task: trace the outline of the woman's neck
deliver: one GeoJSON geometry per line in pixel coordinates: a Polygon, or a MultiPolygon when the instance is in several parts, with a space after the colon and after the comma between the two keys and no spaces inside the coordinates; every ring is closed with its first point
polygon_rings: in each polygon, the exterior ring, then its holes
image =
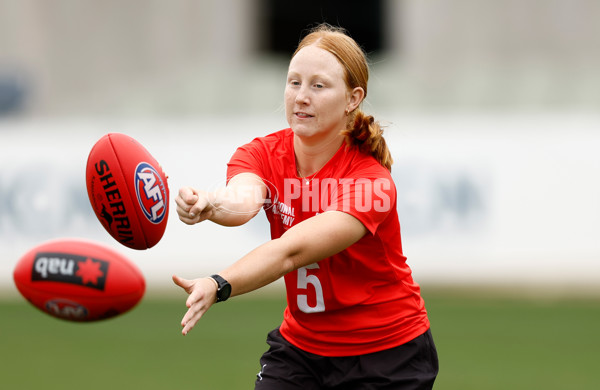
{"type": "Polygon", "coordinates": [[[306,177],[316,174],[335,154],[344,141],[344,136],[336,133],[335,135],[319,142],[312,143],[302,137],[294,135],[294,148],[298,173],[299,177],[306,177]]]}

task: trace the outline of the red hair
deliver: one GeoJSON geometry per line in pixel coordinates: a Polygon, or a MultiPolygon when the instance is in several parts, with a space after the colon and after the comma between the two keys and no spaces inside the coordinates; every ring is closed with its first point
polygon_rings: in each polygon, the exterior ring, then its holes
{"type": "MultiPolygon", "coordinates": [[[[359,45],[341,28],[322,23],[302,39],[292,57],[296,55],[298,51],[307,46],[314,45],[334,55],[344,69],[345,81],[348,89],[352,90],[357,87],[363,88],[366,98],[369,70],[366,55],[359,45]]],[[[349,113],[346,129],[341,134],[345,136],[348,145],[357,145],[361,151],[373,155],[381,165],[390,170],[393,162],[391,154],[383,137],[383,129],[373,116],[366,114],[360,109],[360,105],[356,109],[349,113]]]]}

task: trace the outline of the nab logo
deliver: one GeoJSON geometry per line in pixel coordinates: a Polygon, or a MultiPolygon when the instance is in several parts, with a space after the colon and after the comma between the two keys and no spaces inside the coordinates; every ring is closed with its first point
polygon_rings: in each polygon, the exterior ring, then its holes
{"type": "Polygon", "coordinates": [[[140,206],[144,214],[149,221],[155,224],[160,223],[164,218],[166,214],[166,206],[165,201],[167,197],[165,185],[157,171],[149,163],[143,162],[137,165],[135,176],[135,183],[136,195],[140,206]]]}
{"type": "Polygon", "coordinates": [[[35,257],[32,269],[31,280],[37,282],[45,281],[65,283],[78,285],[102,291],[104,291],[109,265],[107,261],[66,253],[37,252],[35,257]]]}
{"type": "Polygon", "coordinates": [[[85,320],[88,315],[88,310],[83,306],[75,302],[69,300],[63,299],[55,299],[46,302],[45,307],[47,312],[52,315],[56,317],[73,320],[85,320]]]}

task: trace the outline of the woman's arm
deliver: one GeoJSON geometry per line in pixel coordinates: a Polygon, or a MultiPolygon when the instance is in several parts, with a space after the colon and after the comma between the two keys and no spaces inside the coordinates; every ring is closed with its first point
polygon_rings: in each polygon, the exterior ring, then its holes
{"type": "Polygon", "coordinates": [[[225,187],[212,192],[201,191],[191,187],[185,187],[181,188],[175,200],[177,207],[177,212],[181,221],[190,225],[198,223],[208,219],[215,223],[226,226],[237,226],[245,224],[257,214],[263,205],[267,194],[266,186],[260,177],[251,173],[242,173],[233,177],[225,187]]]}
{"type": "MultiPolygon", "coordinates": [[[[257,289],[275,281],[291,271],[316,262],[340,252],[357,241],[365,235],[367,230],[359,220],[348,214],[338,211],[329,211],[306,220],[294,226],[279,238],[269,241],[250,252],[235,263],[220,273],[232,286],[232,296],[246,293],[257,289]]],[[[186,302],[188,310],[182,320],[183,334],[187,334],[216,300],[216,287],[214,282],[207,278],[188,280],[173,276],[174,282],[190,294],[186,302]]]]}

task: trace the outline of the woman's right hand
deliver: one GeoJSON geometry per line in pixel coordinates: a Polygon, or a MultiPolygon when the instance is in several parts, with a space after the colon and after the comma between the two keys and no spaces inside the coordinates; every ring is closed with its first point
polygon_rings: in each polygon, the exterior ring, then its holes
{"type": "Polygon", "coordinates": [[[224,226],[239,226],[245,224],[259,212],[264,204],[267,192],[267,188],[262,179],[254,173],[241,173],[231,178],[225,188],[218,188],[211,192],[202,191],[188,186],[181,188],[176,198],[177,212],[180,220],[188,225],[192,225],[208,219],[217,224],[224,226]]]}
{"type": "Polygon", "coordinates": [[[176,209],[180,220],[188,225],[192,225],[203,221],[212,217],[214,210],[214,206],[209,200],[209,192],[197,190],[191,187],[181,187],[175,201],[177,206],[176,209]]]}

